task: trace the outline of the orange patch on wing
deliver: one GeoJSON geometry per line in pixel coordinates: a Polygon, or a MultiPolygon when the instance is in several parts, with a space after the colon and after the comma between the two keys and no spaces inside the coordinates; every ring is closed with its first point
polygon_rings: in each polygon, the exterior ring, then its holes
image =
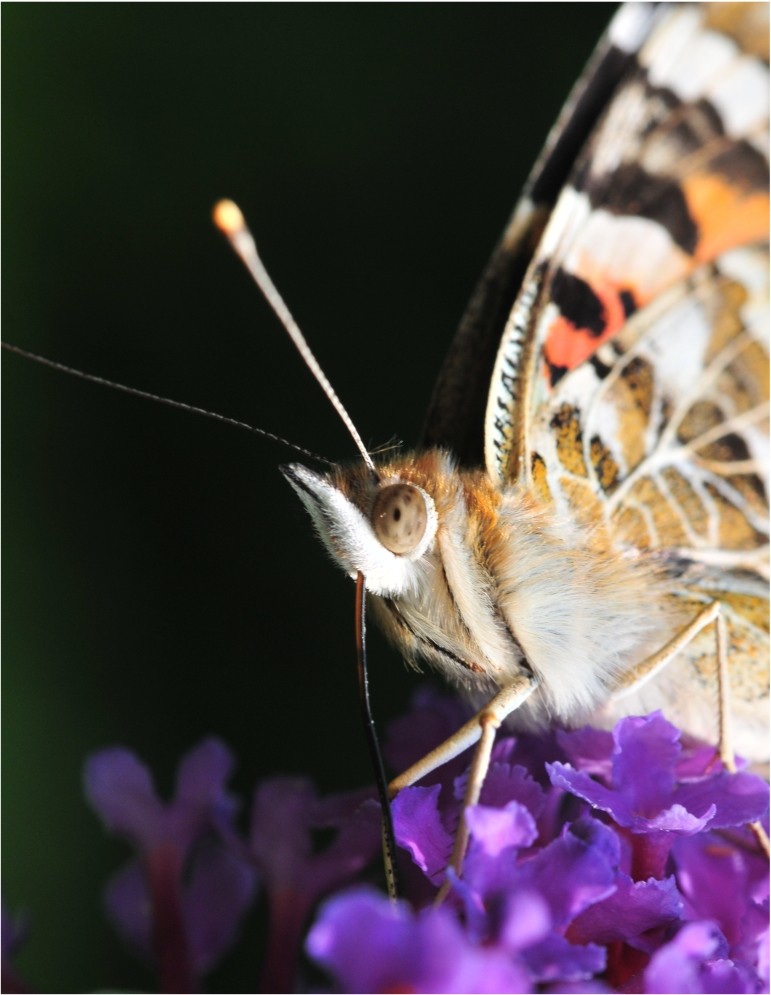
{"type": "Polygon", "coordinates": [[[578,326],[568,319],[561,315],[552,322],[547,332],[544,350],[545,357],[549,364],[569,370],[574,369],[587,359],[605,342],[612,338],[620,329],[626,321],[626,314],[618,290],[607,283],[594,282],[590,284],[593,292],[602,304],[605,327],[599,334],[595,331],[578,326]]]}
{"type": "Polygon", "coordinates": [[[698,262],[711,261],[726,250],[761,240],[768,236],[769,224],[769,196],[767,191],[743,189],[729,182],[726,178],[714,173],[695,173],[683,179],[683,188],[689,211],[699,228],[700,236],[695,255],[698,262]]]}

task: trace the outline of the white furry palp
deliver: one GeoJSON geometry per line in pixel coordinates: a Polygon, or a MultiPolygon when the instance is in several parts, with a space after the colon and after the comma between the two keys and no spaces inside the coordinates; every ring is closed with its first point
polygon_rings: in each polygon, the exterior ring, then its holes
{"type": "Polygon", "coordinates": [[[422,571],[419,563],[434,541],[437,525],[437,515],[433,500],[426,492],[419,489],[425,503],[426,515],[425,530],[415,549],[408,553],[396,554],[387,549],[378,538],[371,521],[342,491],[327,479],[298,464],[281,467],[284,475],[298,495],[311,516],[320,539],[333,559],[353,578],[360,572],[365,576],[367,590],[374,594],[386,596],[403,595],[420,585],[422,571]]]}

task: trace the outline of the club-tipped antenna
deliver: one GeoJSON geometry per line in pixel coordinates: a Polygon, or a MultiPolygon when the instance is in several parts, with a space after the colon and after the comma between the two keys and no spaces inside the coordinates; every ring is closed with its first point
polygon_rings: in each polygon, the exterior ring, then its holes
{"type": "Polygon", "coordinates": [[[372,459],[349,415],[315,357],[300,329],[260,259],[254,239],[238,206],[232,200],[221,200],[215,206],[213,212],[214,223],[227,238],[234,250],[242,261],[282,324],[306,365],[314,376],[351,435],[365,462],[372,472],[376,473],[372,459]]]}

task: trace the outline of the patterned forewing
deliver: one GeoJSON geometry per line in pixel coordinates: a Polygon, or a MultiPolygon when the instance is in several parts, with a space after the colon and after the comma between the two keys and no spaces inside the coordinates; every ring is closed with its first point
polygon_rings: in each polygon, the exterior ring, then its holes
{"type": "Polygon", "coordinates": [[[588,526],[603,523],[618,544],[629,548],[658,549],[727,566],[755,568],[768,539],[767,497],[768,431],[767,251],[758,247],[732,251],[702,269],[630,319],[619,334],[599,349],[592,360],[561,379],[533,422],[531,440],[534,464],[546,468],[534,477],[544,498],[588,526]]]}
{"type": "MultiPolygon", "coordinates": [[[[601,371],[614,357],[601,354],[637,316],[666,294],[736,247],[761,244],[768,238],[768,63],[742,47],[749,25],[763,15],[752,6],[732,5],[728,12],[702,5],[674,5],[663,10],[616,89],[600,123],[589,138],[554,209],[508,321],[498,353],[486,414],[486,460],[489,473],[503,484],[531,476],[535,485],[542,486],[544,470],[533,435],[544,408],[554,414],[553,396],[562,380],[589,364],[601,371]]],[[[637,397],[638,418],[646,418],[645,406],[652,398],[649,372],[641,365],[627,372],[625,388],[637,397]]],[[[600,446],[589,455],[606,485],[613,485],[617,469],[600,446]]],[[[573,417],[565,410],[558,424],[559,444],[564,456],[577,429],[573,417]]]]}

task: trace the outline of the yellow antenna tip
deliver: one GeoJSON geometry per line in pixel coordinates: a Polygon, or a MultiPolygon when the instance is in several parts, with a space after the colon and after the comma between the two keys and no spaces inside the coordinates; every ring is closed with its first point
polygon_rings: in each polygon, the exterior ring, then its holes
{"type": "Polygon", "coordinates": [[[223,232],[226,236],[231,237],[245,228],[245,222],[241,211],[237,205],[232,200],[224,199],[217,202],[213,209],[212,216],[214,223],[219,230],[223,232]]]}

